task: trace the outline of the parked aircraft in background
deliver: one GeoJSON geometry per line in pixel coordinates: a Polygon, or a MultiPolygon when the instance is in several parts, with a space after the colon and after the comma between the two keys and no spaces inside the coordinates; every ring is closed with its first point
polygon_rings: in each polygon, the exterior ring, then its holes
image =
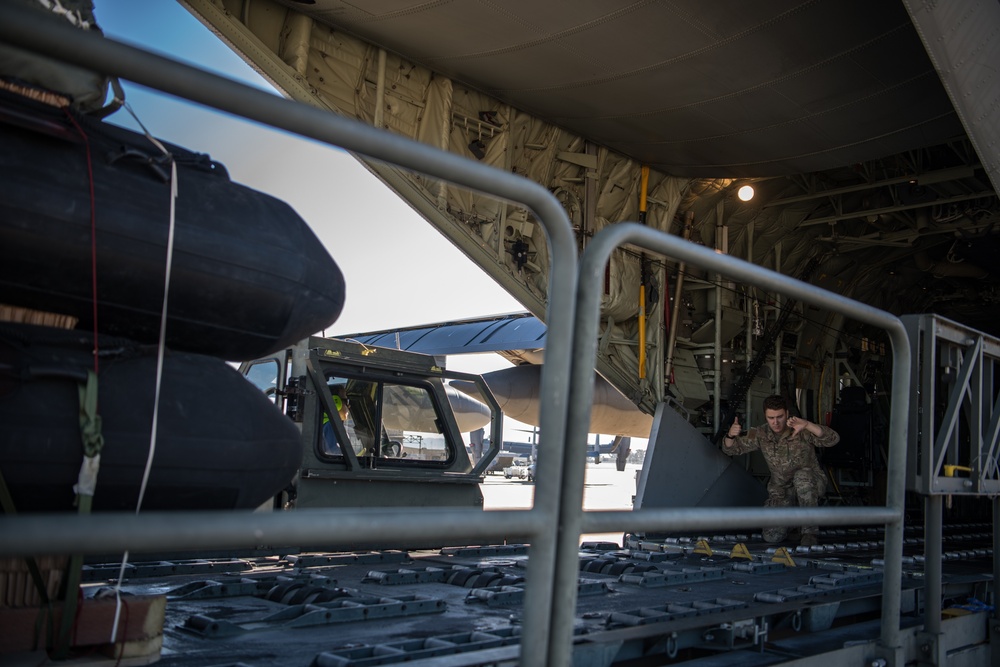
{"type": "MultiPolygon", "coordinates": [[[[473,353],[494,352],[511,362],[515,366],[482,374],[507,417],[528,425],[539,426],[541,364],[544,360],[545,325],[529,313],[514,313],[504,315],[401,328],[388,331],[347,334],[341,337],[371,345],[378,345],[437,355],[457,355],[473,353]]],[[[590,433],[648,438],[652,424],[652,416],[640,410],[600,375],[596,374],[590,433]]],[[[473,385],[465,385],[455,379],[448,385],[461,391],[467,389],[475,396],[479,394],[473,385]]]]}

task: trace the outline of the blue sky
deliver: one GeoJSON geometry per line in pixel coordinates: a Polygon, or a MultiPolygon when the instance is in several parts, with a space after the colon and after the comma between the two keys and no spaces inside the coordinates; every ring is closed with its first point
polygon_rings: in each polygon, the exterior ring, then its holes
{"type": "MultiPolygon", "coordinates": [[[[226,166],[233,180],[285,200],[306,220],[345,273],[348,297],[341,317],[326,333],[333,334],[374,330],[522,310],[521,306],[488,276],[349,155],[339,150],[223,114],[124,82],[127,102],[153,135],[195,151],[207,153],[226,166]]],[[[175,0],[95,0],[96,17],[105,35],[271,91],[269,85],[175,0]]],[[[468,372],[480,372],[510,366],[496,355],[471,355],[449,358],[448,367],[468,372]]],[[[123,109],[112,117],[113,122],[135,128],[134,122],[123,109]]]]}

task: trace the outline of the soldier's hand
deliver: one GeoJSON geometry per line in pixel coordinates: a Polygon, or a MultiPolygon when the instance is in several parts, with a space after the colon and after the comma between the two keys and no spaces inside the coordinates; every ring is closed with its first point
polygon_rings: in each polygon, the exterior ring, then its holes
{"type": "Polygon", "coordinates": [[[727,434],[729,438],[734,438],[739,436],[741,432],[741,427],[738,420],[738,417],[735,417],[733,422],[727,434]]]}
{"type": "Polygon", "coordinates": [[[797,434],[807,427],[811,423],[806,420],[796,417],[789,417],[787,421],[787,425],[797,434]]]}

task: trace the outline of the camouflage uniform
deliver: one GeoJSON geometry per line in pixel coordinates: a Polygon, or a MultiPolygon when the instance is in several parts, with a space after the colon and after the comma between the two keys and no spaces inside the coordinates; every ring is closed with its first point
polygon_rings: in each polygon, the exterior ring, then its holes
{"type": "MultiPolygon", "coordinates": [[[[839,441],[839,435],[828,427],[820,425],[823,434],[818,437],[804,429],[797,436],[790,426],[779,434],[766,425],[750,428],[746,435],[736,437],[732,445],[723,447],[723,452],[732,456],[760,450],[768,466],[771,476],[767,486],[769,496],[764,506],[775,507],[792,506],[796,504],[802,507],[815,507],[826,491],[826,476],[817,459],[815,447],[834,447],[839,441]]],[[[764,540],[768,542],[779,542],[785,539],[788,530],[784,526],[763,529],[764,540]]],[[[802,535],[818,533],[818,526],[806,526],[801,529],[802,535]]]]}

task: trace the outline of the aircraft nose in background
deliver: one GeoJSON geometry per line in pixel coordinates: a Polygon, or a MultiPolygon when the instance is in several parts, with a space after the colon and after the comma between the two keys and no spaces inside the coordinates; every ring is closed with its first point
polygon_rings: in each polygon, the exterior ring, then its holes
{"type": "Polygon", "coordinates": [[[452,381],[445,389],[460,431],[464,433],[474,431],[489,424],[492,416],[490,407],[476,398],[479,394],[475,384],[467,381],[452,381]],[[456,383],[468,385],[465,389],[452,386],[456,383]]]}

